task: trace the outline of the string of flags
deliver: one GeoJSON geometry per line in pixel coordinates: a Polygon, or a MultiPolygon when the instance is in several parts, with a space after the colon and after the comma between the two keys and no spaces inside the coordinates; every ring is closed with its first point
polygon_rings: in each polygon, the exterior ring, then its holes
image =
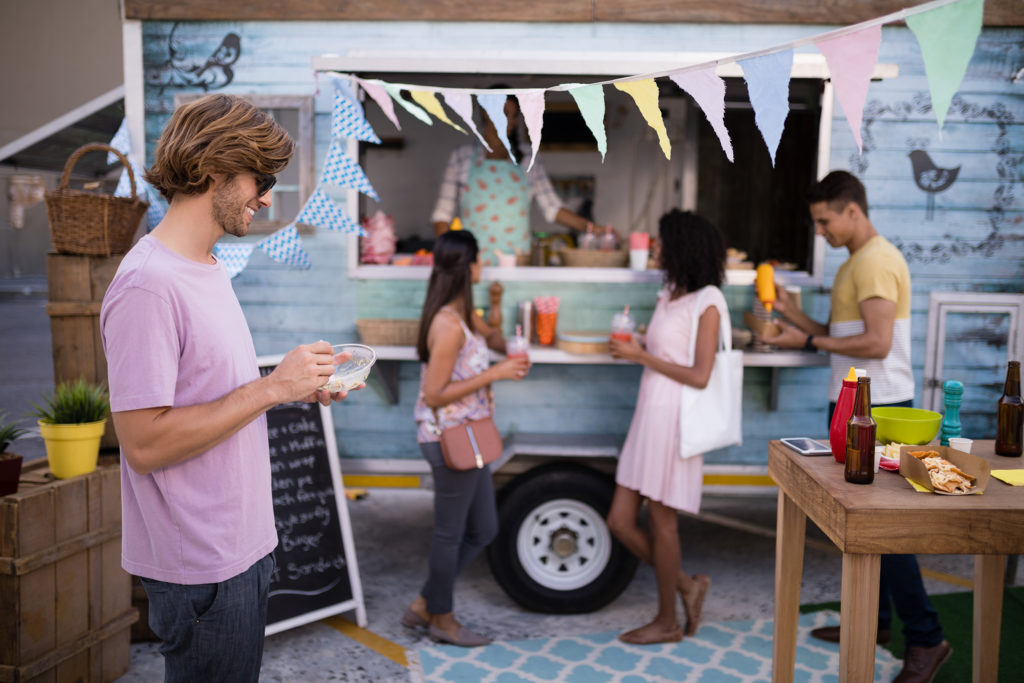
{"type": "MultiPolygon", "coordinates": [[[[426,125],[433,125],[433,118],[477,139],[489,149],[473,119],[473,97],[494,124],[503,145],[510,150],[504,106],[507,96],[516,97],[533,148],[527,171],[536,159],[540,144],[546,91],[566,91],[573,98],[604,162],[607,149],[604,87],[610,85],[630,96],[648,125],[654,130],[665,158],[671,158],[671,147],[658,103],[657,79],[667,77],[694,99],[711,125],[728,160],[734,161],[732,142],[725,124],[725,81],[714,72],[720,63],[738,63],[743,73],[757,126],[773,164],[789,110],[788,93],[795,48],[812,45],[824,55],[835,93],[858,147],[862,151],[861,122],[871,76],[878,59],[882,25],[904,20],[919,43],[940,135],[948,108],[964,76],[981,31],[984,0],[935,0],[885,16],[765,49],[660,72],[628,76],[595,83],[566,83],[543,88],[482,90],[396,83],[335,72],[327,73],[334,85],[330,144],[318,186],[292,223],[258,242],[217,244],[214,251],[233,277],[245,268],[254,248],[260,248],[276,261],[306,269],[312,265],[295,226],[299,222],[342,232],[363,234],[360,226],[336,206],[324,186],[350,187],[380,202],[379,196],[357,162],[344,153],[342,139],[351,138],[373,144],[381,144],[350,84],[356,84],[400,131],[401,125],[394,104],[426,125]],[[453,120],[444,105],[462,121],[453,120]],[[412,100],[401,96],[407,90],[412,100]]],[[[147,219],[150,229],[162,218],[163,203],[155,189],[141,181],[151,206],[147,219]]],[[[110,144],[133,161],[124,124],[110,144]]],[[[129,194],[124,176],[117,190],[129,194]]]]}

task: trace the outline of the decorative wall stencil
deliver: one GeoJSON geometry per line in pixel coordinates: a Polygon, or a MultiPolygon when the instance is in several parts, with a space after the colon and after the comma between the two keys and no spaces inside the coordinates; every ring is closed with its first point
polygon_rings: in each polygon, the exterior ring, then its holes
{"type": "Polygon", "coordinates": [[[956,181],[961,167],[957,166],[953,168],[940,168],[935,164],[926,151],[919,149],[914,149],[909,155],[915,182],[919,188],[927,193],[925,219],[931,221],[934,216],[934,195],[947,189],[956,181]]]}
{"type": "Polygon", "coordinates": [[[175,33],[181,23],[176,21],[168,37],[168,61],[149,69],[146,74],[146,81],[148,85],[159,88],[161,95],[167,87],[182,88],[201,88],[204,92],[225,87],[232,82],[234,75],[232,67],[239,58],[241,51],[241,38],[235,33],[226,34],[219,45],[210,52],[210,46],[198,46],[190,50],[196,54],[188,54],[188,50],[183,49],[181,41],[175,39],[175,33]]]}

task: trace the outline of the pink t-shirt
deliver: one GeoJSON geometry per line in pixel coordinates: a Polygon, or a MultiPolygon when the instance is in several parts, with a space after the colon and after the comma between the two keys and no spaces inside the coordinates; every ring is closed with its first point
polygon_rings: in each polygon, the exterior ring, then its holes
{"type": "MultiPolygon", "coordinates": [[[[223,265],[200,264],[172,252],[150,234],[142,238],[125,256],[103,300],[100,321],[107,362],[111,409],[116,412],[166,406],[182,407],[214,401],[260,376],[249,328],[223,265]]],[[[260,417],[220,444],[187,461],[142,476],[125,464],[121,467],[123,568],[134,575],[180,584],[216,583],[240,574],[276,547],[266,417],[260,417]]]]}

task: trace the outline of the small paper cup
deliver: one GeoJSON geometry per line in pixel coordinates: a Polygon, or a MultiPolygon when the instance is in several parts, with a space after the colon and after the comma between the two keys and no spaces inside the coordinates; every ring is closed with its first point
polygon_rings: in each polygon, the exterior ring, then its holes
{"type": "Polygon", "coordinates": [[[630,263],[630,268],[633,270],[646,270],[648,258],[648,249],[631,249],[629,253],[630,263]]]}
{"type": "Polygon", "coordinates": [[[949,446],[955,450],[970,454],[973,441],[972,439],[960,437],[952,437],[948,439],[949,443],[949,446]]]}
{"type": "Polygon", "coordinates": [[[875,446],[874,453],[874,472],[879,473],[881,457],[883,456],[885,447],[883,446],[875,446]]]}

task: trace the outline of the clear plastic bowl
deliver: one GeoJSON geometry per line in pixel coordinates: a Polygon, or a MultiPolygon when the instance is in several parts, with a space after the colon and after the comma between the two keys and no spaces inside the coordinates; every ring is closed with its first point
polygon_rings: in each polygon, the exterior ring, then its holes
{"type": "Polygon", "coordinates": [[[376,359],[375,351],[371,347],[360,344],[351,343],[331,346],[336,355],[343,352],[348,352],[352,354],[352,358],[338,366],[327,383],[320,389],[332,392],[349,391],[363,383],[367,378],[376,359]]]}

